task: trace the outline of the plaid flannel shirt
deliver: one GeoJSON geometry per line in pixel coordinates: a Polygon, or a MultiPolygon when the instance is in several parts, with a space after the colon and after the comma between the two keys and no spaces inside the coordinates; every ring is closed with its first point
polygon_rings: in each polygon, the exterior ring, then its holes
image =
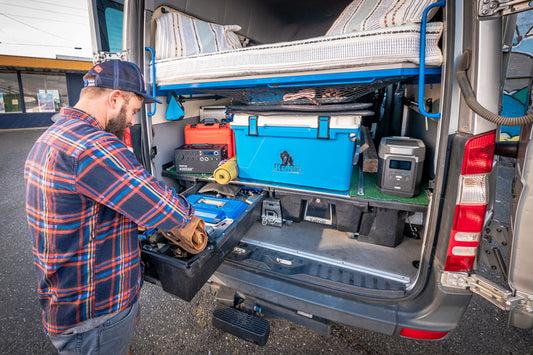
{"type": "Polygon", "coordinates": [[[164,230],[182,227],[190,220],[193,210],[187,200],[149,175],[123,143],[115,136],[106,132],[95,118],[76,109],[62,109],[62,118],[41,136],[30,151],[25,166],[27,220],[33,240],[34,263],[38,274],[38,293],[43,311],[43,323],[47,334],[58,334],[88,319],[124,310],[138,299],[141,284],[140,251],[137,236],[137,225],[144,227],[157,227],[164,230]]]}

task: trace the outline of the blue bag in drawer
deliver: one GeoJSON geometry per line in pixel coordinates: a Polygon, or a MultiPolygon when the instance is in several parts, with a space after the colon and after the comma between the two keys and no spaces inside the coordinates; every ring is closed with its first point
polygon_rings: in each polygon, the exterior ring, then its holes
{"type": "Polygon", "coordinates": [[[194,206],[195,210],[194,215],[201,218],[207,223],[211,223],[215,224],[227,218],[234,220],[243,212],[245,211],[248,206],[246,203],[239,200],[235,200],[215,197],[198,194],[187,196],[187,200],[194,206]]]}

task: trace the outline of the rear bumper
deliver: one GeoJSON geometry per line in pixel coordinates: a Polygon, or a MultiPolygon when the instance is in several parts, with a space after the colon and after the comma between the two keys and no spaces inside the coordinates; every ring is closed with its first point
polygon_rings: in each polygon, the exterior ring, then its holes
{"type": "Polygon", "coordinates": [[[260,303],[262,299],[267,303],[276,305],[296,314],[305,314],[309,317],[316,318],[391,335],[399,335],[403,328],[415,329],[438,332],[449,332],[455,329],[467,307],[471,297],[471,293],[467,291],[449,291],[438,287],[434,277],[431,277],[423,291],[415,297],[399,299],[380,299],[364,298],[332,291],[324,288],[320,289],[290,282],[268,275],[251,272],[231,263],[224,262],[210,279],[210,283],[232,289],[243,297],[250,297],[260,303]]]}

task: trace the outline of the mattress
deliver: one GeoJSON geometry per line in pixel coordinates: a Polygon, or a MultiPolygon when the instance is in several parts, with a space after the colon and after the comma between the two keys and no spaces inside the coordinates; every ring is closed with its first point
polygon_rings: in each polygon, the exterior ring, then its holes
{"type": "MultiPolygon", "coordinates": [[[[381,65],[388,68],[407,63],[419,65],[420,35],[420,24],[407,24],[407,25],[319,37],[303,40],[246,47],[227,51],[200,54],[192,56],[155,60],[156,82],[158,86],[212,81],[235,80],[245,77],[255,77],[289,75],[295,75],[306,72],[316,73],[355,70],[363,70],[370,65],[374,70],[381,65]]],[[[438,44],[443,28],[442,22],[429,22],[426,27],[425,66],[441,66],[443,57],[438,44]]]]}

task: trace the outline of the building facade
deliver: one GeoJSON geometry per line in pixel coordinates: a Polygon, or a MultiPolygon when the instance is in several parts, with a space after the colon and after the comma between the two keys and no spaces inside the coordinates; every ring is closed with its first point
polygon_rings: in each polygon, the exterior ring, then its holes
{"type": "Polygon", "coordinates": [[[79,93],[83,85],[83,76],[92,66],[90,59],[53,59],[0,55],[0,129],[9,129],[39,127],[46,127],[52,124],[51,117],[63,107],[72,106],[79,100],[79,93]]]}

